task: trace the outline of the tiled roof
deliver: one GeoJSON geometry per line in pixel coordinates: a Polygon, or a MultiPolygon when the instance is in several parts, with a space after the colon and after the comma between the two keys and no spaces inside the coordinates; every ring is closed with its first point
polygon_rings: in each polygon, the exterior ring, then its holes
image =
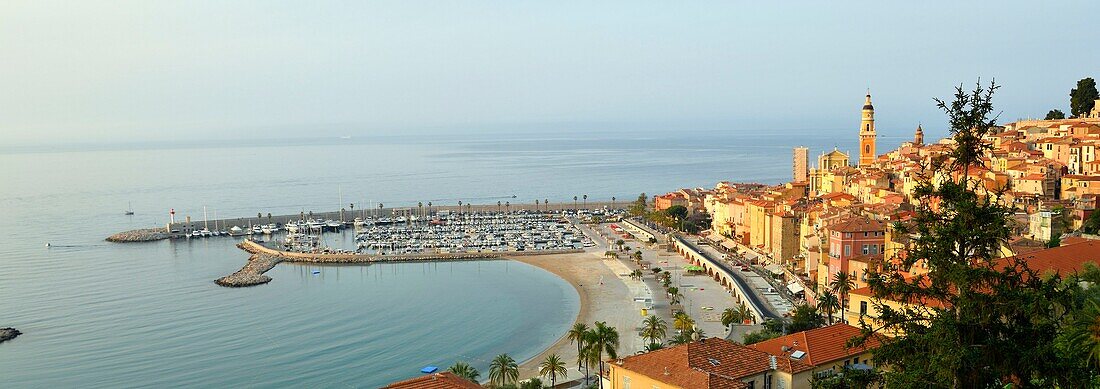
{"type": "Polygon", "coordinates": [[[611,362],[622,368],[666,384],[686,388],[740,388],[747,387],[740,379],[773,370],[772,365],[773,358],[778,369],[793,373],[809,370],[812,367],[798,361],[782,361],[765,352],[718,338],[708,338],[686,344],[623,358],[621,362],[611,362]]]}
{"type": "Polygon", "coordinates": [[[881,344],[878,338],[874,336],[868,338],[866,342],[859,347],[847,348],[847,342],[851,339],[861,335],[861,329],[841,322],[830,326],[803,331],[753,344],[749,346],[755,349],[790,360],[791,353],[795,351],[802,351],[806,355],[796,360],[802,363],[813,366],[818,366],[862,353],[868,350],[877,348],[881,344]]]}
{"type": "Polygon", "coordinates": [[[450,372],[441,372],[421,376],[407,380],[395,382],[383,387],[383,389],[481,389],[480,385],[476,383],[460,377],[450,372]]]}
{"type": "Polygon", "coordinates": [[[863,217],[854,217],[832,223],[828,227],[829,230],[841,232],[853,232],[876,231],[883,231],[884,227],[881,222],[863,217]]]}
{"type": "MultiPolygon", "coordinates": [[[[1026,261],[1028,267],[1041,273],[1054,272],[1064,276],[1079,271],[1085,263],[1090,262],[1100,265],[1100,241],[1090,240],[1042,250],[1035,251],[1016,256],[1026,261]]],[[[1012,257],[1003,259],[999,263],[1006,266],[1012,263],[1012,257]]]]}

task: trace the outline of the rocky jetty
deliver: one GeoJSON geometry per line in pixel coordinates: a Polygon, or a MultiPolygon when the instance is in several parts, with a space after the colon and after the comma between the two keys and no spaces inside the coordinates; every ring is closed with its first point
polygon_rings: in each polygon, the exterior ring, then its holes
{"type": "Polygon", "coordinates": [[[106,239],[107,241],[120,243],[131,242],[146,242],[167,239],[172,236],[162,228],[149,228],[147,229],[140,229],[123,232],[112,235],[106,239]]]}
{"type": "Polygon", "coordinates": [[[9,328],[0,328],[0,343],[13,339],[18,336],[22,334],[19,330],[13,328],[7,327],[9,328]]]}
{"type": "Polygon", "coordinates": [[[235,273],[215,280],[215,284],[226,287],[245,287],[265,284],[271,281],[269,277],[262,274],[274,267],[278,263],[283,259],[275,256],[260,254],[253,254],[249,259],[247,264],[235,273]]]}

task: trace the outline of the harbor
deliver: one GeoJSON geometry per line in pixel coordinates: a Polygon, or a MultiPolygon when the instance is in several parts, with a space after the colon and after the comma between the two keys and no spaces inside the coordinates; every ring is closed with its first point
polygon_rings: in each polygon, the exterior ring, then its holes
{"type": "Polygon", "coordinates": [[[399,224],[420,221],[430,221],[453,215],[482,215],[493,214],[500,215],[518,213],[572,216],[596,215],[624,210],[628,203],[620,201],[585,201],[560,202],[552,203],[548,200],[526,203],[498,202],[494,204],[467,204],[460,202],[456,205],[442,205],[420,202],[414,206],[386,208],[382,203],[377,207],[361,208],[351,204],[346,208],[335,211],[302,211],[297,214],[275,215],[258,211],[255,217],[217,218],[216,211],[211,219],[205,209],[201,219],[190,216],[181,216],[179,222],[174,210],[170,210],[170,221],[163,227],[153,227],[120,232],[106,238],[108,242],[123,243],[144,242],[168,239],[183,239],[221,237],[241,237],[270,235],[282,232],[312,232],[335,231],[349,227],[399,224]]]}
{"type": "MultiPolygon", "coordinates": [[[[281,262],[340,264],[366,264],[381,262],[460,261],[497,259],[522,256],[583,253],[586,249],[595,247],[596,243],[577,227],[577,222],[621,219],[623,210],[606,207],[588,209],[557,211],[514,210],[500,211],[483,206],[468,206],[463,209],[409,214],[396,209],[374,214],[356,214],[352,221],[323,219],[327,215],[299,215],[299,219],[253,226],[246,229],[233,225],[228,232],[213,232],[206,228],[195,230],[194,226],[178,226],[178,239],[199,239],[224,236],[242,238],[237,246],[251,255],[239,271],[213,281],[218,285],[226,287],[245,287],[266,284],[273,279],[263,274],[281,262]],[[335,242],[322,238],[333,234],[339,235],[335,242]]],[[[149,229],[126,233],[137,242],[155,239],[138,240],[143,234],[166,234],[174,228],[170,224],[165,230],[149,229]]],[[[125,241],[113,236],[109,241],[125,241]]]]}

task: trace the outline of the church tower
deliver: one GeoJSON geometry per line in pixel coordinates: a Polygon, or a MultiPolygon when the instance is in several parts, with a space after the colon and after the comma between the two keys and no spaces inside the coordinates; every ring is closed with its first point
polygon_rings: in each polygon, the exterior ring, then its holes
{"type": "Polygon", "coordinates": [[[920,124],[918,124],[918,126],[915,131],[914,138],[914,145],[920,146],[923,145],[924,141],[924,135],[923,130],[920,124]]]}
{"type": "Polygon", "coordinates": [[[867,166],[873,163],[876,157],[876,152],[875,148],[876,136],[874,120],[874,109],[871,100],[871,96],[868,91],[862,111],[862,117],[859,135],[860,141],[860,150],[859,167],[867,166]]]}

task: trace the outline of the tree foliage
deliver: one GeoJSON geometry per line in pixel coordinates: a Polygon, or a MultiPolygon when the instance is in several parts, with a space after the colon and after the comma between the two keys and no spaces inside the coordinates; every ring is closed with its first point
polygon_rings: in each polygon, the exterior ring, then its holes
{"type": "Polygon", "coordinates": [[[1076,87],[1071,90],[1070,95],[1070,106],[1072,116],[1080,118],[1086,116],[1094,106],[1094,101],[1100,98],[1100,94],[1097,89],[1095,80],[1090,77],[1078,81],[1076,87]]]}
{"type": "Polygon", "coordinates": [[[1057,109],[1051,109],[1046,115],[1044,119],[1045,120],[1058,120],[1065,119],[1065,115],[1061,110],[1057,109]]]}
{"type": "Polygon", "coordinates": [[[688,211],[686,207],[681,205],[674,205],[664,210],[664,213],[675,220],[678,221],[685,219],[688,215],[688,211]]]}
{"type": "Polygon", "coordinates": [[[743,344],[752,344],[775,338],[781,336],[782,334],[765,328],[757,331],[748,332],[743,335],[743,344]]]}
{"type": "Polygon", "coordinates": [[[645,215],[648,209],[647,201],[647,197],[645,193],[641,193],[635,201],[631,203],[630,207],[628,209],[629,214],[632,216],[641,216],[645,215]]]}
{"type": "Polygon", "coordinates": [[[1087,234],[1096,234],[1100,233],[1100,211],[1094,211],[1083,221],[1080,231],[1087,234]]]}
{"type": "Polygon", "coordinates": [[[913,195],[918,206],[910,223],[896,223],[895,230],[910,237],[897,263],[885,264],[884,271],[870,274],[867,281],[876,299],[909,302],[899,307],[876,302],[877,320],[861,320],[864,336],[849,342],[856,345],[875,332],[897,334],[874,352],[875,362],[889,367],[883,372],[886,387],[922,387],[987,388],[1012,383],[1021,387],[1045,386],[1080,387],[1080,382],[1071,382],[1064,374],[1074,362],[1060,358],[1054,345],[1066,313],[1077,307],[1058,275],[1048,276],[1029,268],[1024,258],[998,259],[1000,251],[1009,236],[1011,208],[1000,202],[995,194],[977,194],[978,180],[968,174],[971,168],[981,165],[981,156],[990,146],[981,139],[993,131],[992,98],[996,83],[983,87],[980,83],[970,92],[958,86],[953,102],[935,101],[948,116],[955,147],[948,158],[937,160],[932,167],[945,180],[920,182],[913,195]],[[912,271],[918,260],[926,262],[928,274],[905,278],[898,271],[912,271]]]}
{"type": "Polygon", "coordinates": [[[791,323],[787,326],[786,331],[787,334],[818,328],[825,324],[825,317],[819,313],[816,307],[808,305],[799,305],[791,316],[791,323]]]}
{"type": "Polygon", "coordinates": [[[472,381],[477,382],[478,377],[480,376],[480,372],[475,368],[465,362],[457,362],[447,370],[458,376],[466,379],[472,381]]]}

